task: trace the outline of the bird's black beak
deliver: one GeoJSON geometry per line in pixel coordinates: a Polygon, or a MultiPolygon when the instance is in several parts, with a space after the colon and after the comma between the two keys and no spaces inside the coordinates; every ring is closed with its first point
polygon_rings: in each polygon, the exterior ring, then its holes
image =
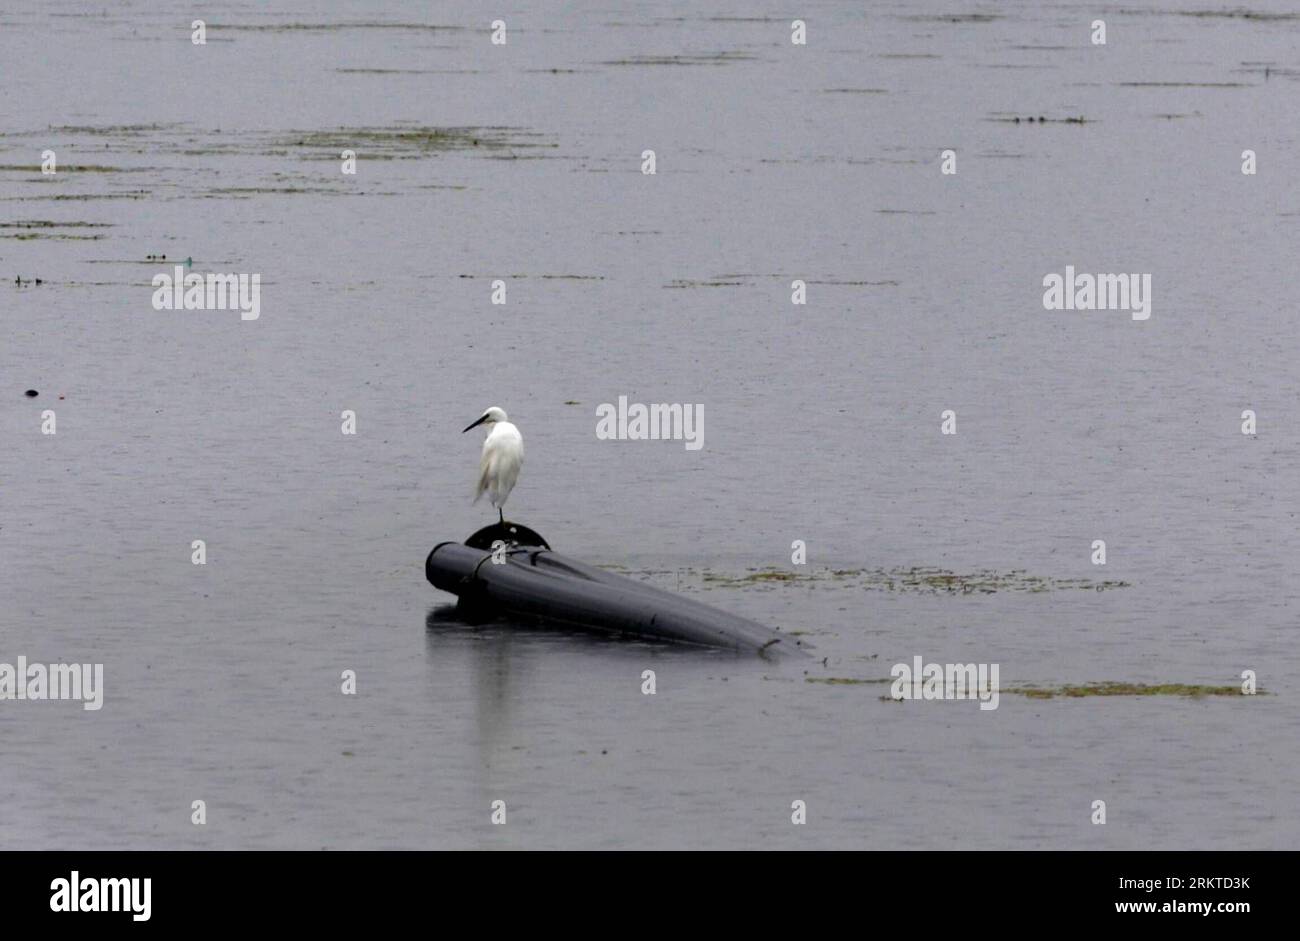
{"type": "Polygon", "coordinates": [[[485,414],[465,428],[462,432],[463,433],[467,432],[473,428],[481,424],[487,420],[487,415],[485,414]]]}

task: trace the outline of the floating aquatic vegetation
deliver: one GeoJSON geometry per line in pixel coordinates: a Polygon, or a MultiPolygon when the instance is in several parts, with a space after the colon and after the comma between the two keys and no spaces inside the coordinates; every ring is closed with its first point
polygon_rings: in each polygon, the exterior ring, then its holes
{"type": "Polygon", "coordinates": [[[318,159],[336,160],[343,149],[355,150],[358,159],[416,159],[435,154],[457,151],[511,151],[519,149],[552,148],[558,146],[539,133],[511,127],[447,127],[398,125],[383,127],[344,127],[328,130],[296,131],[278,135],[275,142],[279,147],[319,152],[310,155],[318,159]]]}
{"type": "Polygon", "coordinates": [[[335,73],[344,74],[389,75],[402,74],[477,74],[479,70],[446,70],[424,69],[388,68],[345,68],[341,67],[333,69],[335,73]]]}
{"type": "Polygon", "coordinates": [[[728,51],[708,54],[642,55],[621,59],[604,61],[598,64],[608,66],[717,66],[743,61],[755,61],[757,57],[748,53],[728,51]]]}
{"type": "MultiPolygon", "coordinates": [[[[1050,687],[1026,686],[1002,686],[998,693],[1021,695],[1031,699],[1080,698],[1099,696],[1166,696],[1192,698],[1246,696],[1238,685],[1225,686],[1177,683],[1151,684],[1108,681],[1096,683],[1050,687]]],[[[895,678],[818,677],[806,676],[805,683],[840,686],[890,684],[895,678]]],[[[901,701],[887,694],[879,698],[884,701],[901,701]]],[[[1261,689],[1251,695],[1269,695],[1261,689]]]]}
{"type": "MultiPolygon", "coordinates": [[[[170,123],[136,124],[126,125],[68,125],[51,127],[41,132],[28,132],[27,137],[35,134],[65,136],[136,137],[182,126],[174,122],[170,123]]],[[[23,136],[16,134],[9,136],[23,136]]]]}
{"type": "MultiPolygon", "coordinates": [[[[782,274],[722,274],[706,279],[676,279],[664,285],[665,289],[705,288],[743,286],[753,286],[758,279],[775,279],[786,280],[795,276],[782,274]]],[[[842,286],[896,286],[900,283],[893,280],[871,281],[867,280],[815,279],[804,277],[804,282],[811,285],[842,286]]]]}
{"type": "MultiPolygon", "coordinates": [[[[1049,699],[1057,697],[1078,698],[1097,696],[1176,696],[1198,698],[1209,696],[1246,696],[1239,685],[1218,686],[1180,683],[1148,684],[1109,681],[1098,683],[1052,687],[1018,686],[1002,688],[1001,692],[1012,693],[1038,699],[1049,699]]],[[[1253,695],[1264,694],[1262,690],[1253,695]]]]}
{"type": "Polygon", "coordinates": [[[12,222],[0,223],[0,229],[8,228],[23,229],[81,228],[102,228],[113,227],[114,223],[75,221],[64,222],[49,220],[19,220],[12,222]]]}
{"type": "Polygon", "coordinates": [[[248,186],[250,187],[218,187],[205,190],[205,195],[218,196],[234,196],[249,197],[259,195],[302,194],[349,195],[376,195],[369,193],[362,193],[341,187],[269,186],[263,187],[248,186]]]}
{"type": "MultiPolygon", "coordinates": [[[[155,169],[143,167],[131,168],[114,166],[94,165],[59,164],[57,170],[59,174],[68,173],[117,173],[140,172],[155,169]]],[[[0,164],[0,171],[42,173],[41,165],[0,164]]]]}
{"type": "MultiPolygon", "coordinates": [[[[794,581],[799,580],[800,576],[792,572],[779,570],[764,571],[754,572],[738,580],[742,583],[777,582],[794,581]]],[[[705,581],[718,581],[723,580],[723,576],[705,575],[705,581]]]]}
{"type": "MultiPolygon", "coordinates": [[[[156,267],[161,264],[172,266],[179,264],[185,265],[190,264],[190,260],[173,259],[168,260],[166,255],[147,255],[143,260],[136,258],[119,259],[115,258],[94,258],[85,260],[85,264],[95,264],[124,265],[128,264],[147,265],[151,267],[156,267]]],[[[102,282],[106,283],[137,283],[135,282],[102,282]]]]}
{"type": "Polygon", "coordinates": [[[972,12],[971,13],[935,14],[915,14],[906,16],[902,18],[915,22],[950,23],[954,24],[971,23],[990,23],[1003,18],[1000,14],[972,12]]]}
{"type": "MultiPolygon", "coordinates": [[[[343,150],[355,150],[358,160],[416,159],[455,151],[483,153],[488,156],[517,155],[518,151],[537,151],[554,149],[559,145],[541,133],[513,127],[439,127],[400,123],[391,125],[278,131],[205,128],[174,124],[140,125],[72,126],[8,135],[19,137],[55,135],[67,139],[75,150],[78,138],[93,138],[96,153],[167,154],[185,157],[242,156],[297,157],[307,160],[337,160],[343,150]]],[[[86,166],[69,168],[108,174],[156,171],[158,167],[86,166]]],[[[34,171],[40,168],[24,165],[0,165],[0,170],[34,171]]],[[[193,167],[176,167],[188,173],[193,167]]]]}
{"type": "Polygon", "coordinates": [[[147,191],[138,191],[134,191],[112,194],[56,194],[32,196],[12,196],[0,197],[0,201],[24,202],[29,201],[90,201],[95,200],[142,199],[152,194],[147,191]]]}
{"type": "Polygon", "coordinates": [[[686,288],[719,287],[744,286],[748,282],[737,280],[695,280],[677,279],[664,286],[667,288],[679,289],[686,288]]]}
{"type": "Polygon", "coordinates": [[[1130,81],[1113,83],[1119,87],[1148,88],[1248,88],[1257,86],[1250,83],[1232,82],[1181,82],[1130,81]]]}
{"type": "Polygon", "coordinates": [[[1264,22],[1295,20],[1300,19],[1300,13],[1291,12],[1281,13],[1249,10],[1241,8],[1226,10],[1145,10],[1139,12],[1151,15],[1166,15],[1196,18],[1218,18],[1252,20],[1264,22]]]}
{"type": "Polygon", "coordinates": [[[603,281],[607,279],[603,276],[571,274],[529,274],[517,273],[502,275],[498,273],[481,275],[467,274],[463,273],[455,276],[460,279],[479,280],[495,279],[503,277],[512,280],[527,280],[531,279],[550,280],[583,281],[603,281]]]}
{"type": "Polygon", "coordinates": [[[815,587],[854,589],[903,593],[967,595],[1006,592],[1038,593],[1069,590],[1100,591],[1131,587],[1130,583],[1120,580],[1097,580],[1082,578],[1056,578],[1032,575],[1022,570],[1005,571],[981,570],[963,574],[934,567],[912,567],[888,569],[815,570],[806,573],[783,569],[757,569],[740,575],[703,571],[700,575],[704,588],[731,588],[783,584],[797,584],[815,587]]]}
{"type": "Polygon", "coordinates": [[[102,234],[85,235],[39,231],[29,231],[26,232],[0,233],[0,239],[7,239],[20,241],[39,240],[55,240],[78,241],[101,240],[107,237],[102,234]]]}
{"type": "Polygon", "coordinates": [[[428,32],[451,32],[464,31],[467,27],[456,25],[443,25],[407,22],[365,21],[331,23],[315,23],[293,22],[257,24],[209,23],[207,27],[210,32],[263,32],[272,33],[295,32],[331,32],[347,30],[382,30],[428,32]]]}

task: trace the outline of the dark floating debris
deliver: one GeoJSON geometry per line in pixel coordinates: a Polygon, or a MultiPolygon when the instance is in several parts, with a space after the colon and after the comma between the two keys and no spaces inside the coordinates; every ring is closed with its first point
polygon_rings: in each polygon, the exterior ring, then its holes
{"type": "Polygon", "coordinates": [[[39,394],[37,390],[33,389],[28,389],[25,393],[26,397],[32,398],[37,397],[39,394]]]}
{"type": "Polygon", "coordinates": [[[506,522],[487,526],[462,543],[444,542],[434,547],[426,561],[426,577],[435,587],[459,596],[459,614],[474,623],[501,613],[597,631],[726,648],[762,654],[804,653],[808,645],[796,637],[604,569],[597,568],[552,551],[541,536],[522,524],[506,522]]]}

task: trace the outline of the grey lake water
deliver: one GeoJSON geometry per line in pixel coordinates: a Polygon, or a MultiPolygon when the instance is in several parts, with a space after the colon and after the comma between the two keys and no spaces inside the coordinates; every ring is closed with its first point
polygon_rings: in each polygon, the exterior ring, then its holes
{"type": "Polygon", "coordinates": [[[1297,846],[1298,585],[1296,248],[1300,237],[1300,12],[1289,2],[803,2],[450,4],[292,0],[206,5],[9,0],[0,16],[0,661],[103,663],[103,709],[66,702],[0,701],[0,848],[1280,848],[1297,846]],[[483,432],[460,432],[490,404],[506,408],[529,449],[506,515],[539,531],[560,551],[804,637],[817,657],[777,660],[502,623],[469,627],[423,576],[426,553],[495,519],[471,494],[483,432]],[[889,701],[890,667],[914,659],[1000,665],[1000,703],[889,701]],[[260,273],[260,317],[229,310],[155,310],[151,278],[190,258],[193,272],[260,273]],[[703,444],[598,439],[595,409],[619,398],[703,406],[703,444]],[[1151,312],[1044,309],[1043,278],[1066,270],[1151,274],[1151,312]],[[1261,695],[1200,695],[1239,685],[1254,670],[1261,695]],[[1155,695],[1096,695],[1121,682],[1155,695]],[[191,21],[206,15],[206,44],[191,42],[191,21]],[[807,23],[806,45],[791,43],[793,17],[807,23]]]}

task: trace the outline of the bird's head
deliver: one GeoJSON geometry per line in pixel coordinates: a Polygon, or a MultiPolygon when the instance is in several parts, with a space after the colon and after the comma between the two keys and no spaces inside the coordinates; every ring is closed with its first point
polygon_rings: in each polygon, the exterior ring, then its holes
{"type": "Polygon", "coordinates": [[[488,408],[479,418],[464,429],[462,433],[466,432],[479,425],[484,424],[490,424],[507,421],[507,415],[505,411],[498,407],[494,406],[488,408]]]}

